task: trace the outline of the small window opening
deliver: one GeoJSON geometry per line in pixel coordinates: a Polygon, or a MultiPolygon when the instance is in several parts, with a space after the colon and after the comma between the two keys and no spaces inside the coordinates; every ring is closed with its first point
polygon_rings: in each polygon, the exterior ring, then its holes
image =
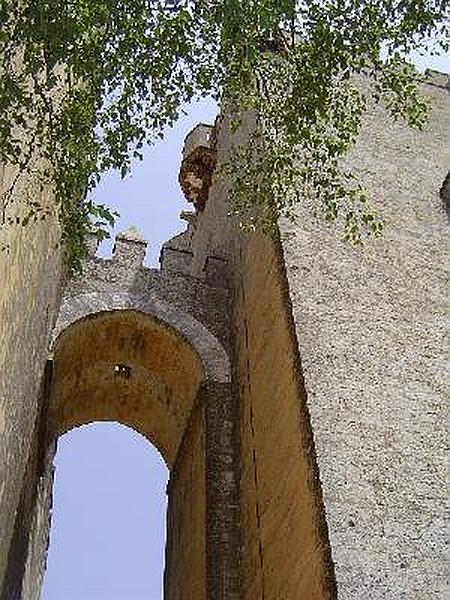
{"type": "Polygon", "coordinates": [[[130,379],[131,375],[131,369],[128,365],[122,364],[116,364],[114,367],[114,373],[115,375],[124,379],[130,379]]]}
{"type": "Polygon", "coordinates": [[[450,170],[447,175],[442,184],[440,191],[440,195],[443,205],[443,206],[450,220],[450,170]]]}

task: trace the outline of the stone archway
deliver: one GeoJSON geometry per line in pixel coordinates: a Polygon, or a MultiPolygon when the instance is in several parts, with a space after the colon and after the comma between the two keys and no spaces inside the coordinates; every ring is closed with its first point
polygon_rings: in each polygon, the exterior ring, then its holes
{"type": "MultiPolygon", "coordinates": [[[[77,426],[95,421],[116,421],[131,427],[143,435],[159,449],[171,471],[171,482],[169,488],[169,508],[165,595],[168,600],[179,598],[177,591],[183,589],[183,594],[201,599],[206,597],[206,530],[204,526],[206,510],[204,408],[200,400],[200,390],[205,380],[203,363],[193,346],[176,330],[165,322],[140,311],[126,309],[96,312],[73,321],[58,334],[53,344],[53,381],[47,419],[50,437],[56,437],[77,426]]],[[[83,313],[81,298],[76,311],[72,311],[72,317],[83,313]]]]}
{"type": "MultiPolygon", "coordinates": [[[[53,441],[60,435],[77,426],[95,421],[116,421],[133,428],[152,442],[162,454],[170,470],[165,577],[165,599],[172,600],[184,598],[215,599],[237,597],[239,541],[237,511],[237,491],[232,433],[234,404],[231,392],[229,359],[221,343],[204,325],[187,313],[173,309],[166,301],[149,294],[144,302],[128,293],[84,293],[68,298],[62,303],[51,346],[51,378],[45,412],[45,447],[50,449],[46,465],[47,494],[38,503],[30,540],[31,547],[42,545],[43,530],[48,530],[48,521],[41,516],[48,510],[53,441]]],[[[38,553],[31,562],[29,552],[24,581],[25,589],[40,571],[38,553]]]]}
{"type": "Polygon", "coordinates": [[[210,332],[208,328],[190,314],[175,307],[155,293],[150,290],[144,296],[127,291],[117,292],[97,291],[82,293],[66,297],[60,308],[59,315],[53,333],[51,348],[52,352],[59,335],[68,327],[81,319],[105,312],[129,310],[142,313],[173,330],[190,345],[201,361],[204,372],[205,380],[220,383],[229,383],[231,379],[231,370],[229,357],[222,344],[215,335],[210,332]]]}
{"type": "Polygon", "coordinates": [[[205,378],[202,361],[190,344],[174,329],[142,312],[131,310],[114,310],[91,314],[72,323],[59,334],[53,345],[53,387],[48,412],[49,432],[51,436],[58,436],[76,426],[95,421],[116,421],[131,427],[143,435],[159,449],[169,468],[173,468],[178,450],[201,386],[205,378]]]}

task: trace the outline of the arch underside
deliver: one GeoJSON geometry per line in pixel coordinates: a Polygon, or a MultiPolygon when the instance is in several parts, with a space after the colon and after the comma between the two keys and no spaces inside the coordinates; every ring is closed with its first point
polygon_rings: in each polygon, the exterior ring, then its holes
{"type": "Polygon", "coordinates": [[[221,342],[209,330],[204,324],[187,312],[181,311],[179,307],[175,307],[150,290],[144,295],[138,295],[128,291],[111,293],[107,292],[89,292],[67,297],[61,306],[58,318],[53,333],[52,348],[62,332],[77,321],[100,313],[127,310],[142,313],[155,320],[165,325],[187,341],[193,350],[201,359],[205,380],[216,382],[230,382],[230,363],[229,358],[221,342]]]}
{"type": "Polygon", "coordinates": [[[131,427],[149,439],[161,452],[169,467],[173,465],[178,448],[204,376],[201,360],[186,340],[171,328],[143,313],[130,310],[117,310],[91,315],[75,322],[60,334],[54,345],[54,366],[53,385],[48,417],[50,435],[56,437],[76,426],[95,421],[117,421],[131,427]]]}

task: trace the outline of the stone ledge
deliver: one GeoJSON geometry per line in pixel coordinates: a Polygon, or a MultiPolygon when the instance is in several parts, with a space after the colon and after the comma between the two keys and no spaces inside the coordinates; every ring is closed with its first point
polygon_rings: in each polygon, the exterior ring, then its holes
{"type": "Polygon", "coordinates": [[[425,69],[425,77],[424,82],[429,85],[446,89],[450,91],[450,74],[431,69],[425,69]]]}

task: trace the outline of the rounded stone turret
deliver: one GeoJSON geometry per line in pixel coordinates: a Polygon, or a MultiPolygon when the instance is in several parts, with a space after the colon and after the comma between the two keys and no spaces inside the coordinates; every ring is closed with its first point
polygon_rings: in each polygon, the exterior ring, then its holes
{"type": "Polygon", "coordinates": [[[193,203],[197,211],[202,211],[207,200],[213,172],[216,164],[216,157],[214,127],[206,124],[199,124],[187,135],[183,150],[183,157],[179,175],[179,182],[185,196],[188,201],[193,203]]]}

